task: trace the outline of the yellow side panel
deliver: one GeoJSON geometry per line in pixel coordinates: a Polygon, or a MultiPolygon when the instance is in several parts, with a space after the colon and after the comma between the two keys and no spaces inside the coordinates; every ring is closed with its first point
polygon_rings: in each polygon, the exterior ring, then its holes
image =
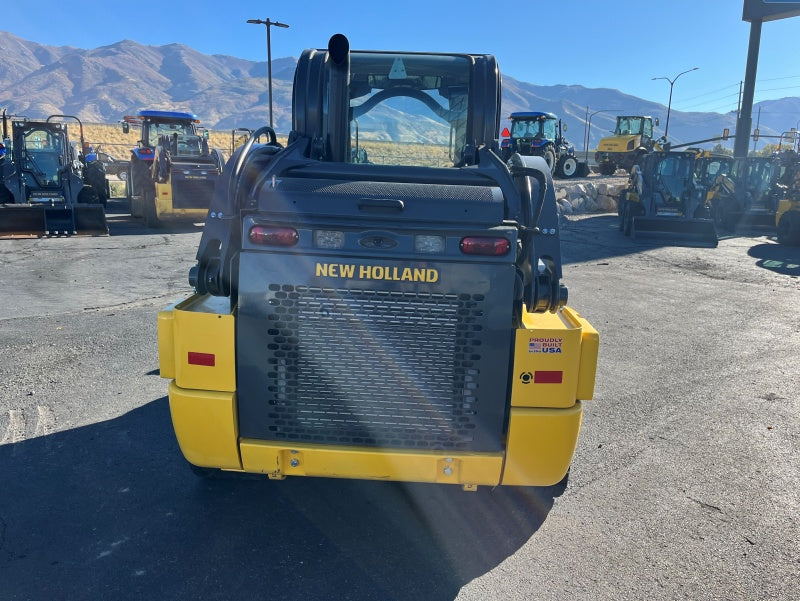
{"type": "Polygon", "coordinates": [[[599,349],[599,334],[595,328],[586,320],[579,317],[582,326],[581,343],[580,366],[575,398],[583,400],[589,400],[593,398],[596,376],[596,371],[599,349]]]}
{"type": "Polygon", "coordinates": [[[546,407],[565,408],[573,406],[576,399],[590,399],[593,392],[599,338],[595,329],[574,310],[565,307],[557,313],[532,314],[526,313],[522,316],[525,328],[517,329],[514,354],[514,369],[512,375],[512,407],[546,407]]]}
{"type": "Polygon", "coordinates": [[[207,214],[207,208],[175,208],[173,204],[171,177],[166,183],[155,183],[155,194],[156,214],[158,218],[166,220],[173,219],[205,221],[207,214]]]}
{"type": "Polygon", "coordinates": [[[191,463],[198,466],[241,470],[241,465],[237,444],[238,432],[236,416],[236,393],[184,390],[171,381],[169,388],[169,402],[172,421],[178,443],[185,458],[191,463]]]}
{"type": "Polygon", "coordinates": [[[300,445],[289,447],[259,440],[242,439],[240,449],[244,471],[264,473],[273,478],[282,478],[286,476],[302,476],[407,481],[469,485],[498,485],[503,459],[502,453],[458,453],[454,454],[378,449],[329,445],[300,445]]]}
{"type": "Polygon", "coordinates": [[[780,199],[778,207],[776,214],[776,222],[776,227],[784,213],[792,210],[796,210],[800,211],[800,201],[795,200],[791,199],[780,199]]]}
{"type": "Polygon", "coordinates": [[[582,417],[582,406],[579,401],[570,409],[543,409],[511,408],[505,466],[502,478],[502,485],[531,486],[549,486],[557,483],[565,476],[570,465],[576,448],[582,417]]]}
{"type": "Polygon", "coordinates": [[[232,392],[236,391],[235,366],[234,317],[230,312],[226,312],[229,300],[225,298],[194,296],[173,308],[174,359],[175,382],[182,388],[232,392]],[[198,358],[201,362],[213,356],[213,365],[197,364],[198,358]],[[194,363],[189,362],[194,356],[194,363]]]}
{"type": "Polygon", "coordinates": [[[598,145],[597,150],[601,152],[629,152],[628,146],[631,141],[635,141],[634,147],[638,146],[638,137],[636,136],[626,135],[628,136],[612,136],[601,139],[598,145]]]}
{"type": "Polygon", "coordinates": [[[175,379],[175,373],[174,320],[174,313],[175,303],[159,312],[158,317],[158,340],[159,370],[161,378],[175,379]]]}

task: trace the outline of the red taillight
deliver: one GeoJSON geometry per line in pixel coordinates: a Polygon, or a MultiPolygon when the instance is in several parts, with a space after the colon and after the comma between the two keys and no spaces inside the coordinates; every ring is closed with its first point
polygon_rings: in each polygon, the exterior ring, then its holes
{"type": "Polygon", "coordinates": [[[274,246],[292,246],[298,243],[299,237],[297,230],[289,227],[277,227],[256,225],[250,228],[249,237],[250,242],[254,244],[274,246]]]}
{"type": "Polygon", "coordinates": [[[149,148],[142,148],[141,150],[140,148],[139,154],[146,155],[148,155],[153,154],[153,150],[149,148]]]}
{"type": "Polygon", "coordinates": [[[215,366],[215,355],[208,353],[193,352],[189,351],[188,354],[188,363],[191,365],[208,366],[212,367],[215,366]]]}
{"type": "Polygon", "coordinates": [[[463,254],[493,256],[499,256],[507,254],[510,249],[510,243],[507,238],[499,237],[466,237],[461,240],[460,247],[463,254]]]}
{"type": "Polygon", "coordinates": [[[538,370],[534,372],[534,383],[539,384],[558,384],[562,383],[563,377],[563,371],[540,371],[538,370]]]}

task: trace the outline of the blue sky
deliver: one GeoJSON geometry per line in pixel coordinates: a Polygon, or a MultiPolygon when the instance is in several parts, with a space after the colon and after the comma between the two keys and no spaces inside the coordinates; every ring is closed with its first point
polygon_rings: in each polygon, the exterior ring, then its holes
{"type": "MultiPolygon", "coordinates": [[[[615,2],[587,0],[500,2],[465,0],[458,2],[407,0],[400,2],[342,1],[338,12],[332,10],[338,3],[318,0],[275,2],[249,0],[221,3],[179,1],[141,4],[106,0],[90,4],[47,0],[38,0],[33,11],[24,2],[4,4],[1,28],[27,40],[50,45],[68,45],[89,49],[128,39],[154,46],[180,42],[206,54],[223,54],[259,61],[266,59],[265,26],[246,24],[246,19],[269,19],[289,24],[289,29],[272,28],[272,59],[299,55],[304,48],[325,46],[332,33],[345,33],[354,49],[447,51],[495,54],[504,74],[539,85],[574,84],[590,87],[608,87],[666,105],[670,86],[666,80],[651,81],[653,77],[670,77],[697,66],[699,70],[681,76],[675,84],[672,105],[675,110],[725,112],[736,109],[740,81],[744,79],[750,24],[742,21],[742,0],[619,0],[615,2]],[[39,20],[42,14],[50,16],[48,25],[39,20]]],[[[800,95],[800,16],[763,24],[755,101],[800,95]]]]}

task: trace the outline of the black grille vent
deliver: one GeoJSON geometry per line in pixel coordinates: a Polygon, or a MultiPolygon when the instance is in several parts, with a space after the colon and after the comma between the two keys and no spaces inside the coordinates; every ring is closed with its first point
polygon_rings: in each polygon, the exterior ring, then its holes
{"type": "Polygon", "coordinates": [[[173,179],[173,208],[188,209],[201,209],[209,207],[213,194],[215,183],[215,178],[201,180],[187,180],[173,179]]]}
{"type": "Polygon", "coordinates": [[[269,286],[266,315],[267,352],[264,356],[267,388],[260,396],[267,402],[268,438],[284,441],[423,449],[470,450],[479,424],[479,377],[483,358],[481,344],[485,320],[482,295],[321,288],[273,284],[269,286]]]}

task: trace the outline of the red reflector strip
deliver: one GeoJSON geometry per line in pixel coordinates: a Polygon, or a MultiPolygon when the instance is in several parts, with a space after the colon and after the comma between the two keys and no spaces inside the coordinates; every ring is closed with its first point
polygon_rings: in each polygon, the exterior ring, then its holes
{"type": "Polygon", "coordinates": [[[563,377],[563,371],[535,371],[534,376],[534,383],[551,384],[558,384],[562,383],[563,377]]]}
{"type": "Polygon", "coordinates": [[[190,365],[211,366],[211,367],[215,366],[215,355],[210,353],[188,352],[188,362],[190,365]]]}

